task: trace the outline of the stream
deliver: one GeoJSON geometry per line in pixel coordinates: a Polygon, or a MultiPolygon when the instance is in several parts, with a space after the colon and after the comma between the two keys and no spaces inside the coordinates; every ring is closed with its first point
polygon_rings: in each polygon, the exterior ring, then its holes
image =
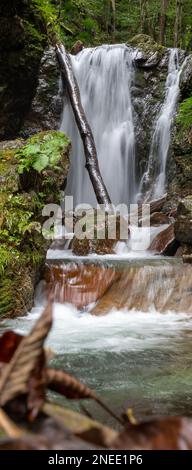
{"type": "MultiPolygon", "coordinates": [[[[119,310],[113,308],[104,316],[94,316],[89,313],[89,309],[79,310],[71,304],[65,304],[54,303],[54,320],[53,327],[46,344],[57,354],[51,361],[53,365],[62,368],[78,377],[81,381],[90,386],[119,412],[132,407],[137,418],[147,418],[152,415],[191,415],[192,385],[192,350],[191,346],[192,334],[192,314],[169,312],[159,313],[152,304],[147,313],[135,309],[129,310],[125,308],[119,310]]],[[[12,328],[21,333],[26,334],[32,326],[41,313],[46,300],[43,301],[42,286],[37,288],[35,308],[25,317],[4,321],[1,325],[2,331],[12,328]]],[[[112,425],[111,419],[93,403],[85,401],[86,407],[94,417],[112,425]]],[[[61,404],[69,405],[68,401],[56,394],[51,393],[50,398],[61,404]]],[[[73,401],[70,405],[77,410],[81,410],[79,401],[73,401]]],[[[124,259],[122,263],[123,269],[129,270],[128,262],[124,259]]],[[[132,263],[143,265],[142,259],[132,263]]],[[[151,259],[152,266],[158,262],[151,259]]],[[[150,269],[150,260],[146,269],[150,269]]]]}

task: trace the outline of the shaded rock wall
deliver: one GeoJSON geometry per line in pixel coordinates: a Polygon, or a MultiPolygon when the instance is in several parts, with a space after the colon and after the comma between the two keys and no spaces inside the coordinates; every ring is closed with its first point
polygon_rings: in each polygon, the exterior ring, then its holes
{"type": "Polygon", "coordinates": [[[25,137],[41,130],[58,129],[60,121],[63,105],[63,98],[62,83],[60,78],[60,74],[56,59],[54,47],[50,47],[45,50],[41,60],[38,78],[37,89],[28,114],[21,130],[21,135],[25,137]]]}
{"type": "Polygon", "coordinates": [[[5,139],[15,137],[20,129],[25,116],[28,111],[36,89],[39,66],[40,62],[46,42],[46,36],[45,27],[40,17],[34,8],[34,6],[30,0],[1,0],[0,7],[0,68],[1,72],[0,77],[0,100],[1,104],[0,111],[0,139],[5,139]]]}

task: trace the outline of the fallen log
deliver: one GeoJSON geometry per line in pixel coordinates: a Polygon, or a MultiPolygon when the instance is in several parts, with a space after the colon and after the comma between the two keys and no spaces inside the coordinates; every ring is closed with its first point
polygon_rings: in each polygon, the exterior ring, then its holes
{"type": "Polygon", "coordinates": [[[56,44],[56,53],[60,68],[64,84],[67,88],[68,94],[73,111],[76,123],[78,127],[83,144],[86,162],[86,168],[89,174],[98,203],[104,205],[106,210],[112,212],[111,201],[100,172],[96,148],[92,131],[88,122],[82,105],[80,93],[78,84],[73,72],[70,58],[62,44],[56,44]]]}

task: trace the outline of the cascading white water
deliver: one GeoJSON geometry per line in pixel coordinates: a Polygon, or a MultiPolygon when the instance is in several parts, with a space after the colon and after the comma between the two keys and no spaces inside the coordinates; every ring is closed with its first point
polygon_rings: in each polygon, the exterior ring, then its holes
{"type": "Polygon", "coordinates": [[[149,199],[153,198],[157,198],[163,195],[165,191],[166,173],[166,166],[168,153],[170,145],[172,120],[175,112],[180,89],[179,88],[180,75],[181,69],[179,65],[179,53],[178,49],[171,49],[170,52],[168,68],[168,73],[165,86],[166,93],[164,102],[158,117],[153,134],[147,170],[143,176],[141,183],[141,191],[143,187],[147,187],[148,191],[147,195],[149,199]]]}
{"type": "MultiPolygon", "coordinates": [[[[135,144],[131,97],[131,85],[134,79],[134,69],[132,63],[132,53],[125,45],[105,46],[84,49],[76,56],[71,56],[72,66],[80,88],[82,102],[95,139],[101,173],[112,200],[114,204],[123,203],[128,204],[135,201],[136,193],[135,168],[135,144]]],[[[73,117],[70,104],[65,102],[61,128],[72,138],[72,149],[71,168],[66,193],[74,195],[74,204],[87,203],[95,205],[96,200],[85,165],[85,158],[80,136],[73,117]]]]}

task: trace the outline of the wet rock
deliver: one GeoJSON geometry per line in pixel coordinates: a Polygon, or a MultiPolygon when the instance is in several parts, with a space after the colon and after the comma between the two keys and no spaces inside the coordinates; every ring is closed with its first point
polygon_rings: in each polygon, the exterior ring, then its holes
{"type": "Polygon", "coordinates": [[[181,243],[181,244],[177,250],[175,254],[175,257],[181,257],[179,258],[183,257],[184,259],[185,255],[187,257],[191,255],[192,253],[192,245],[189,245],[181,243]]]}
{"type": "Polygon", "coordinates": [[[57,64],[54,47],[51,47],[45,51],[41,61],[36,92],[35,96],[32,102],[31,108],[23,127],[20,134],[25,137],[42,130],[58,129],[63,105],[63,100],[62,83],[60,79],[60,73],[57,64]]]}
{"type": "Polygon", "coordinates": [[[178,241],[182,243],[186,243],[187,244],[192,245],[192,196],[188,196],[179,203],[177,213],[177,217],[175,225],[175,236],[178,241]]]}
{"type": "Polygon", "coordinates": [[[166,49],[162,46],[154,41],[150,36],[144,34],[140,34],[136,36],[130,41],[129,40],[129,45],[136,47],[137,47],[138,51],[136,54],[135,59],[135,64],[140,67],[148,69],[157,66],[161,59],[166,49]]]}
{"type": "Polygon", "coordinates": [[[114,215],[110,215],[103,213],[97,213],[89,216],[89,215],[85,218],[79,219],[80,229],[80,235],[78,232],[78,228],[76,228],[74,237],[72,243],[72,250],[75,255],[81,256],[85,256],[92,253],[103,255],[108,254],[115,254],[115,247],[117,242],[120,241],[128,240],[129,232],[128,225],[126,221],[121,217],[114,215]],[[80,238],[82,231],[82,226],[86,226],[86,235],[84,238],[80,238]]]}
{"type": "Polygon", "coordinates": [[[169,220],[168,216],[160,212],[153,212],[155,213],[151,214],[150,222],[151,226],[158,226],[166,224],[169,224],[169,220]]]}
{"type": "Polygon", "coordinates": [[[175,254],[176,251],[179,245],[175,238],[174,225],[175,224],[171,224],[170,226],[160,232],[155,238],[151,244],[149,248],[150,251],[153,251],[158,254],[162,254],[170,256],[175,254]]]}
{"type": "Polygon", "coordinates": [[[192,254],[188,255],[183,255],[183,262],[185,263],[192,264],[192,254]]]}
{"type": "Polygon", "coordinates": [[[120,278],[115,282],[112,285],[98,302],[91,312],[94,315],[104,315],[108,313],[113,309],[120,310],[127,309],[133,316],[135,310],[138,311],[148,312],[153,304],[156,311],[163,312],[171,311],[178,312],[192,313],[192,303],[191,299],[192,287],[192,267],[174,259],[173,263],[166,262],[166,260],[161,263],[153,265],[138,266],[134,266],[127,268],[121,274],[120,278]]]}
{"type": "Polygon", "coordinates": [[[45,277],[47,284],[47,292],[51,291],[55,301],[62,303],[71,303],[78,308],[82,308],[100,299],[107,290],[119,276],[115,269],[102,266],[87,264],[89,265],[84,264],[78,265],[74,263],[72,264],[67,264],[63,266],[47,266],[45,273],[45,277]]]}
{"type": "Polygon", "coordinates": [[[165,84],[167,76],[168,64],[168,59],[169,53],[167,49],[154,42],[151,37],[144,35],[137,35],[127,44],[133,49],[133,53],[135,57],[135,76],[131,90],[133,106],[133,114],[135,126],[136,150],[137,173],[140,178],[146,169],[150,150],[151,132],[163,102],[165,93],[165,84]]]}
{"type": "Polygon", "coordinates": [[[42,216],[42,208],[49,202],[59,203],[60,188],[64,178],[67,174],[69,166],[69,140],[62,134],[53,131],[39,134],[33,137],[35,142],[30,139],[26,141],[20,140],[8,142],[2,142],[0,146],[0,261],[0,316],[7,317],[25,314],[33,306],[34,288],[40,277],[46,254],[50,241],[45,239],[42,234],[41,225],[45,220],[42,216]],[[34,159],[34,152],[32,159],[29,150],[33,151],[36,144],[37,152],[36,163],[41,157],[41,149],[46,140],[49,147],[52,141],[59,156],[54,163],[48,162],[47,167],[38,173],[32,166],[34,159]],[[19,174],[18,169],[21,162],[21,151],[27,151],[24,160],[26,160],[29,154],[28,171],[19,174]],[[58,134],[63,141],[63,145],[58,144],[58,134]]]}
{"type": "Polygon", "coordinates": [[[151,214],[150,213],[150,217],[146,217],[139,219],[139,226],[145,225],[149,225],[155,227],[161,226],[162,225],[166,225],[170,223],[170,221],[169,217],[165,214],[161,212],[155,212],[151,214]]]}
{"type": "Polygon", "coordinates": [[[180,79],[180,86],[182,99],[186,99],[187,98],[191,95],[192,91],[192,54],[186,58],[185,64],[182,71],[180,79]]]}

